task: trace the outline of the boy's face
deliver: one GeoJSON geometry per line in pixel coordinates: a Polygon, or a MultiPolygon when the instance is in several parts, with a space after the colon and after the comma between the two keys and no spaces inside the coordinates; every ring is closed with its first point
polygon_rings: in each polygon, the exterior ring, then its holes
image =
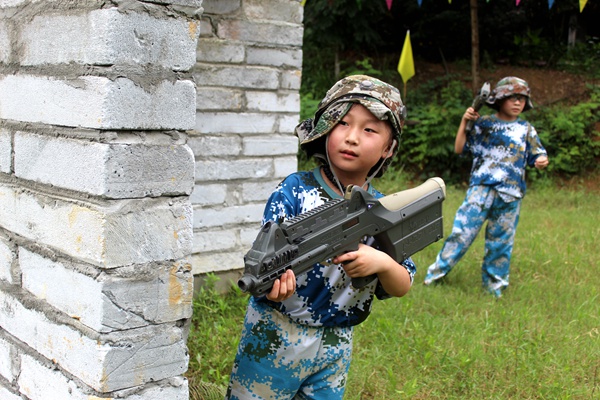
{"type": "Polygon", "coordinates": [[[503,99],[499,110],[498,114],[501,119],[511,121],[516,120],[518,116],[522,113],[525,106],[527,102],[527,97],[523,95],[517,94],[513,94],[503,99]]]}
{"type": "Polygon", "coordinates": [[[388,154],[391,144],[391,127],[389,123],[378,119],[366,108],[359,104],[354,104],[345,116],[330,132],[327,147],[330,163],[337,169],[346,173],[367,175],[370,169],[382,158],[392,156],[388,154]]]}

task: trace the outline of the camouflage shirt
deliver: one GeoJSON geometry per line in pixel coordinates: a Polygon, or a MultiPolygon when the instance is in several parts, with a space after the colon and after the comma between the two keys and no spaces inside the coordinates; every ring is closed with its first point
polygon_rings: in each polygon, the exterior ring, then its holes
{"type": "MultiPolygon", "coordinates": [[[[390,297],[384,290],[377,279],[360,289],[354,289],[351,285],[351,279],[339,264],[332,264],[330,259],[317,264],[307,273],[297,277],[297,290],[291,297],[282,302],[272,302],[263,297],[253,299],[253,301],[265,302],[297,323],[312,326],[354,326],[364,321],[370,313],[372,301],[375,296],[381,299],[390,297]]],[[[289,219],[317,207],[334,198],[340,197],[327,186],[322,178],[318,168],[312,171],[294,173],[279,184],[268,200],[264,211],[263,222],[289,219]]],[[[411,283],[417,268],[410,258],[401,263],[409,272],[411,283]]],[[[378,199],[384,196],[370,186],[368,192],[378,199]]]]}
{"type": "Polygon", "coordinates": [[[493,186],[505,201],[511,201],[522,198],[525,194],[526,189],[525,176],[525,166],[533,166],[538,156],[546,155],[546,151],[542,145],[535,129],[530,123],[519,118],[515,121],[507,122],[499,119],[492,115],[479,118],[476,122],[472,133],[467,135],[465,150],[472,154],[473,160],[469,185],[474,186],[478,185],[493,186]]]}

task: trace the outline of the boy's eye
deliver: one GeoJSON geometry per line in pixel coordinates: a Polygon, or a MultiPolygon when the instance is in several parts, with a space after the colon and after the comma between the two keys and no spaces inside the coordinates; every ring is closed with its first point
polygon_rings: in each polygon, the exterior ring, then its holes
{"type": "Polygon", "coordinates": [[[340,121],[339,122],[340,125],[348,126],[348,123],[342,120],[340,121]]]}
{"type": "Polygon", "coordinates": [[[514,102],[519,101],[519,102],[523,102],[526,100],[526,96],[518,94],[513,94],[509,96],[508,95],[508,99],[514,102]]]}

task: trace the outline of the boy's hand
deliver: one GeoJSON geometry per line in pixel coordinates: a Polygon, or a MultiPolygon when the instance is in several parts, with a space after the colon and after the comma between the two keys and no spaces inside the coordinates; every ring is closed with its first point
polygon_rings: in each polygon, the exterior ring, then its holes
{"type": "Polygon", "coordinates": [[[475,111],[473,107],[469,107],[465,112],[463,116],[463,119],[468,120],[477,120],[480,116],[480,114],[476,111],[475,111]]]}
{"type": "Polygon", "coordinates": [[[345,271],[351,278],[368,276],[377,273],[385,271],[386,267],[395,264],[395,262],[389,255],[370,246],[360,243],[357,251],[353,251],[337,256],[331,261],[336,264],[342,264],[345,271]]]}
{"type": "Polygon", "coordinates": [[[294,272],[291,270],[287,270],[279,279],[275,280],[272,288],[271,292],[266,295],[267,299],[272,300],[270,301],[280,302],[288,298],[295,292],[296,286],[296,280],[294,272]]]}
{"type": "Polygon", "coordinates": [[[536,168],[541,170],[547,167],[549,163],[548,157],[546,156],[539,156],[536,160],[534,165],[535,167],[536,168]]]}

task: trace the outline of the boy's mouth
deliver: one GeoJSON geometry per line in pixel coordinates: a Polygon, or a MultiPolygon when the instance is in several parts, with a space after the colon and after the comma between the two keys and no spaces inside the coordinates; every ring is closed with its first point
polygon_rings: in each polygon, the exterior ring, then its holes
{"type": "Polygon", "coordinates": [[[357,157],[357,154],[354,152],[350,150],[343,150],[340,152],[344,155],[352,157],[357,157]]]}

